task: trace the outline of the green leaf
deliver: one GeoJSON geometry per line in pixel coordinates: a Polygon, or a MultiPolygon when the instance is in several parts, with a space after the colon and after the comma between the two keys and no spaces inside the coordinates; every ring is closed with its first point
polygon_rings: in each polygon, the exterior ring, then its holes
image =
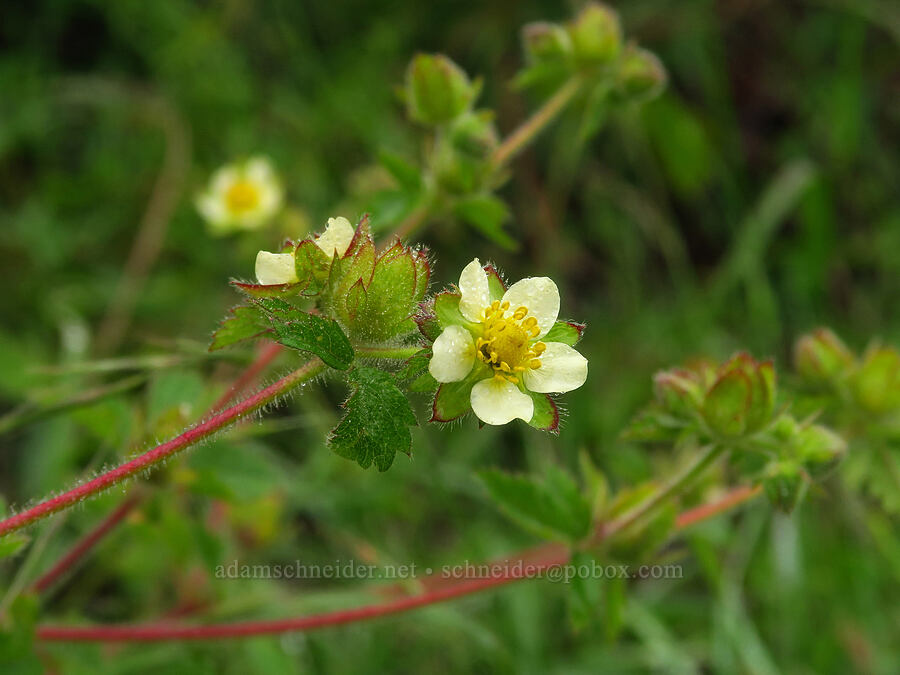
{"type": "Polygon", "coordinates": [[[513,475],[496,470],[488,470],[479,474],[491,495],[505,513],[522,527],[544,538],[578,542],[590,533],[592,521],[591,506],[579,490],[573,479],[561,469],[551,466],[546,472],[542,482],[527,476],[513,475]]]}
{"type": "Polygon", "coordinates": [[[559,413],[556,405],[552,398],[548,395],[529,391],[528,393],[531,397],[534,403],[534,413],[528,424],[537,429],[555,434],[559,434],[559,413]]]}
{"type": "Polygon", "coordinates": [[[0,538],[0,561],[6,558],[14,555],[26,544],[31,540],[27,535],[20,533],[13,533],[0,538]]]}
{"type": "Polygon", "coordinates": [[[384,150],[379,152],[378,161],[386,169],[403,189],[413,192],[421,191],[422,185],[421,172],[419,167],[397,154],[384,150]]]}
{"type": "Polygon", "coordinates": [[[411,437],[408,427],[418,424],[406,397],[398,388],[394,377],[390,374],[374,368],[358,367],[349,373],[348,382],[353,390],[351,395],[344,405],[347,412],[329,436],[328,444],[337,455],[356,461],[364,469],[374,464],[381,471],[386,471],[392,464],[397,450],[411,454],[411,437]]]}
{"type": "Polygon", "coordinates": [[[507,249],[514,250],[518,248],[518,242],[501,228],[508,219],[510,214],[507,206],[504,201],[495,196],[488,194],[484,194],[465,198],[457,202],[454,207],[454,213],[460,218],[474,227],[490,240],[507,249]]]}
{"type": "Polygon", "coordinates": [[[274,298],[258,299],[257,303],[268,316],[276,335],[276,341],[288,347],[313,353],[318,356],[328,365],[334,368],[344,370],[350,366],[354,358],[354,351],[348,339],[339,326],[334,320],[305,312],[294,307],[288,303],[274,298]]]}
{"type": "Polygon", "coordinates": [[[294,298],[298,296],[298,292],[301,288],[300,284],[288,284],[268,285],[256,284],[233,281],[230,283],[249,299],[272,298],[294,298]]]}
{"type": "Polygon", "coordinates": [[[594,556],[587,552],[579,551],[574,553],[569,563],[575,572],[570,578],[568,599],[569,616],[575,630],[580,631],[595,624],[600,617],[603,601],[605,578],[599,574],[581,574],[582,570],[592,570],[599,564],[594,556]]]}
{"type": "Polygon", "coordinates": [[[573,347],[580,340],[586,325],[577,323],[564,321],[557,321],[550,330],[541,340],[545,342],[560,342],[573,347]]]}
{"type": "Polygon", "coordinates": [[[230,311],[230,315],[224,319],[213,335],[208,351],[215,351],[234,344],[257,338],[271,331],[271,325],[265,316],[257,307],[244,305],[235,307],[230,311]]]}

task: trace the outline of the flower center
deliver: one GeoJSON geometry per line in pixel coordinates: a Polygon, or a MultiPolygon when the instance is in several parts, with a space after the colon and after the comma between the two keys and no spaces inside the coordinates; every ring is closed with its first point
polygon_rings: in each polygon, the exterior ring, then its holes
{"type": "Polygon", "coordinates": [[[225,199],[228,210],[233,213],[242,213],[252,210],[258,206],[260,201],[260,191],[254,183],[246,180],[239,180],[228,188],[225,195],[225,199]]]}
{"type": "Polygon", "coordinates": [[[540,355],[547,349],[543,342],[532,342],[540,333],[536,318],[528,316],[528,307],[522,306],[510,313],[510,302],[494,301],[491,305],[483,310],[482,329],[482,336],[476,340],[476,353],[478,358],[493,369],[495,377],[500,377],[518,384],[520,373],[541,367],[540,355]]]}

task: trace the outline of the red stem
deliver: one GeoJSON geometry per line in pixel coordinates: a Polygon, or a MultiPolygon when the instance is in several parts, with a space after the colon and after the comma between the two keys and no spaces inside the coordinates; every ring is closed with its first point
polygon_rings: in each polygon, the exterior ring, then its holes
{"type": "MultiPolygon", "coordinates": [[[[80,540],[42,576],[36,581],[32,588],[37,593],[43,592],[98,543],[140,502],[143,496],[141,493],[134,493],[112,511],[91,531],[80,540]]],[[[206,413],[210,415],[223,408],[247,388],[282,351],[281,345],[277,343],[270,343],[262,346],[256,358],[206,413]]]]}
{"type": "Polygon", "coordinates": [[[252,383],[277,356],[283,351],[283,347],[279,343],[271,342],[264,345],[255,359],[211,407],[210,414],[223,408],[231,402],[233,398],[249,387],[252,383]]]}
{"type": "MultiPolygon", "coordinates": [[[[159,622],[140,625],[100,626],[62,626],[46,625],[38,628],[36,635],[39,640],[73,642],[149,642],[173,640],[198,640],[221,639],[310,630],[372,619],[446,601],[522,580],[536,577],[550,569],[565,564],[570,552],[559,544],[549,544],[511,556],[507,560],[490,566],[491,574],[485,577],[460,581],[444,587],[436,584],[417,595],[395,599],[362,607],[314,615],[272,620],[237,622],[207,625],[179,625],[166,622],[159,622]]],[[[758,494],[758,489],[740,487],[721,500],[683,512],[676,521],[677,528],[681,529],[735,506],[758,494]]]]}
{"type": "Polygon", "coordinates": [[[205,439],[224,427],[254,412],[301,383],[313,377],[325,368],[320,359],[315,358],[303,366],[252,396],[199,424],[173,439],[89,481],[0,522],[0,536],[13,532],[98,493],[162,462],[180,451],[205,439]]]}
{"type": "Polygon", "coordinates": [[[60,559],[33,584],[33,590],[39,593],[44,591],[57,581],[68,569],[106,536],[118,523],[124,519],[139,502],[141,498],[140,493],[134,493],[125,499],[94,528],[81,539],[60,559]]]}

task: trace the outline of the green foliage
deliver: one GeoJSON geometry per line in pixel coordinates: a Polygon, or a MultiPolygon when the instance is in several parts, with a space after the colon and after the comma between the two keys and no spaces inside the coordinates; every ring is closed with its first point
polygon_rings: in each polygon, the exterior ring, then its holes
{"type": "Polygon", "coordinates": [[[540,481],[530,477],[513,475],[496,470],[484,471],[478,474],[492,497],[509,517],[523,527],[542,537],[572,542],[578,542],[590,533],[592,520],[591,506],[574,481],[566,472],[554,466],[549,466],[540,481]]]}
{"type": "Polygon", "coordinates": [[[355,461],[364,469],[370,467],[374,463],[379,471],[387,471],[393,463],[397,451],[411,454],[411,437],[408,427],[418,424],[406,397],[398,388],[392,375],[376,369],[367,367],[357,367],[348,374],[348,381],[353,391],[344,405],[346,410],[344,416],[331,433],[328,440],[329,446],[339,456],[355,461]]]}
{"type": "Polygon", "coordinates": [[[471,83],[465,73],[454,63],[444,55],[417,54],[409,65],[406,76],[406,89],[405,93],[410,118],[427,125],[441,125],[451,122],[468,109],[477,95],[480,85],[471,83]]]}
{"type": "Polygon", "coordinates": [[[257,299],[257,305],[267,316],[274,332],[276,341],[288,347],[311,353],[319,357],[328,365],[334,368],[344,370],[349,368],[354,358],[354,351],[347,337],[337,323],[333,320],[303,311],[282,300],[274,298],[257,299]]]}
{"type": "Polygon", "coordinates": [[[263,312],[255,306],[242,305],[232,309],[229,316],[224,319],[213,335],[209,348],[212,351],[260,337],[272,331],[271,325],[263,312]]]}

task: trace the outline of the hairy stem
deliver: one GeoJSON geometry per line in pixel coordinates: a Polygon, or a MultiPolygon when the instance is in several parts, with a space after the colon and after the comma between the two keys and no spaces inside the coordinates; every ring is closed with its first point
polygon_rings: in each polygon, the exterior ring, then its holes
{"type": "Polygon", "coordinates": [[[528,145],[533,139],[561,113],[579,91],[582,85],[582,79],[576,76],[570,79],[557,90],[552,97],[548,100],[524,122],[510,134],[504,140],[495,150],[491,159],[492,164],[496,169],[505,164],[528,145]]]}
{"type": "Polygon", "coordinates": [[[684,490],[717,459],[722,455],[726,448],[720,444],[713,444],[706,447],[698,457],[677,476],[652,496],[609,524],[603,531],[605,536],[624,530],[649,515],[671,498],[684,490]]]}
{"type": "Polygon", "coordinates": [[[57,580],[73,567],[73,565],[102,540],[116,525],[124,519],[141,500],[142,495],[136,492],[130,495],[85,536],[81,539],[61,558],[33,584],[32,589],[38,593],[43,592],[53,585],[57,580]]]}
{"type": "MultiPolygon", "coordinates": [[[[141,625],[95,626],[59,626],[47,625],[37,628],[37,639],[44,641],[79,642],[147,642],[181,640],[208,640],[234,638],[310,630],[372,619],[435,604],[509,584],[520,580],[536,578],[551,569],[566,564],[570,554],[566,548],[556,543],[514,554],[490,566],[491,573],[487,576],[459,580],[449,584],[426,584],[427,590],[417,595],[402,597],[363,607],[284,619],[238,622],[207,625],[179,625],[166,622],[149,623],[141,625]]],[[[737,505],[758,494],[757,489],[741,488],[720,501],[683,512],[677,522],[679,528],[686,527],[737,505]]],[[[434,575],[435,581],[441,577],[434,575]]]]}
{"type": "Polygon", "coordinates": [[[196,444],[218,431],[251,414],[322,372],[326,365],[317,357],[256,394],[200,423],[177,437],[91,480],[0,522],[0,536],[13,532],[103,491],[126,480],[139,473],[155,467],[184,449],[196,444]]]}

